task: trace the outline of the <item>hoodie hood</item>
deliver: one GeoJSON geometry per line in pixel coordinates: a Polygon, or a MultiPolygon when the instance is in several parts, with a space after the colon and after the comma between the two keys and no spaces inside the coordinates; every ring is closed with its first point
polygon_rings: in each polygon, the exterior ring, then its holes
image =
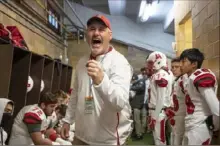
{"type": "Polygon", "coordinates": [[[3,114],[4,112],[4,110],[8,102],[12,102],[13,104],[13,109],[12,113],[13,115],[14,107],[14,102],[13,101],[6,98],[0,98],[0,122],[1,124],[3,114]]]}

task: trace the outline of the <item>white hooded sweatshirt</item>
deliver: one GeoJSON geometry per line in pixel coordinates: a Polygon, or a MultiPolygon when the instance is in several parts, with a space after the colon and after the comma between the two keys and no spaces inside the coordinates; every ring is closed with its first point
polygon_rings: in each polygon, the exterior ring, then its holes
{"type": "MultiPolygon", "coordinates": [[[[12,101],[6,98],[0,98],[0,124],[2,121],[4,110],[8,102],[12,102],[12,101]]],[[[2,145],[2,142],[4,146],[5,144],[5,142],[7,138],[8,134],[4,131],[3,127],[0,127],[0,145],[2,145]]]]}
{"type": "Polygon", "coordinates": [[[132,120],[130,119],[131,113],[131,108],[129,102],[129,90],[131,77],[133,72],[131,67],[123,55],[122,55],[113,48],[112,47],[112,51],[110,51],[106,54],[98,56],[96,59],[100,64],[104,71],[104,77],[101,83],[98,85],[91,84],[92,82],[90,78],[87,73],[86,64],[90,57],[88,56],[83,57],[78,63],[76,67],[75,79],[74,86],[64,121],[71,124],[75,121],[75,137],[91,145],[117,145],[124,144],[127,138],[132,130],[131,126],[132,120]],[[91,94],[93,98],[93,105],[92,103],[93,110],[88,115],[87,108],[87,102],[85,98],[91,94]]]}

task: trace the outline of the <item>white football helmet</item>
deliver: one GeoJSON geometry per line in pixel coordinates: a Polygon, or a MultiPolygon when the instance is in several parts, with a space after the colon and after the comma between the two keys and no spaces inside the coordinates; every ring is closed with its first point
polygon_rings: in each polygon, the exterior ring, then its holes
{"type": "Polygon", "coordinates": [[[34,85],[34,83],[33,79],[29,76],[28,77],[27,90],[27,92],[30,92],[32,89],[34,85]]]}
{"type": "Polygon", "coordinates": [[[147,61],[148,64],[152,64],[148,66],[151,66],[152,69],[157,71],[158,70],[162,68],[163,67],[167,67],[167,57],[165,56],[166,55],[160,52],[156,51],[152,53],[151,53],[148,58],[147,61]]]}
{"type": "Polygon", "coordinates": [[[43,80],[41,80],[41,86],[40,91],[41,93],[44,89],[45,85],[43,80]]]}

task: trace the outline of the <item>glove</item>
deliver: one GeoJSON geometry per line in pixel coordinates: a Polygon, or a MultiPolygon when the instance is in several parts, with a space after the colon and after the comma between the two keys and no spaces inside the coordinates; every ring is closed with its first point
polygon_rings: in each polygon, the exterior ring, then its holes
{"type": "Polygon", "coordinates": [[[64,140],[61,138],[57,138],[55,142],[57,142],[61,145],[72,145],[72,143],[68,141],[64,140]]]}
{"type": "Polygon", "coordinates": [[[60,145],[60,143],[56,142],[52,142],[52,145],[60,145]]]}
{"type": "Polygon", "coordinates": [[[148,124],[148,127],[152,130],[154,130],[156,122],[156,120],[152,118],[150,118],[150,120],[148,124]]]}
{"type": "Polygon", "coordinates": [[[51,134],[50,135],[48,138],[53,141],[55,141],[58,137],[58,136],[55,132],[51,134]]]}
{"type": "Polygon", "coordinates": [[[170,123],[173,127],[175,125],[175,121],[172,117],[170,120],[170,123]]]}
{"type": "Polygon", "coordinates": [[[167,108],[164,110],[166,115],[168,118],[169,119],[173,118],[175,115],[174,111],[170,108],[167,108]]]}
{"type": "Polygon", "coordinates": [[[147,125],[148,123],[148,126],[151,121],[151,116],[147,116],[146,119],[147,125]]]}

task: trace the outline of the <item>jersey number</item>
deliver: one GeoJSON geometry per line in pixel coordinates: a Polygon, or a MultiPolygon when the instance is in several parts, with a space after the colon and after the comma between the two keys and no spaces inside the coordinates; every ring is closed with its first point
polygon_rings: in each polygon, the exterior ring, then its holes
{"type": "Polygon", "coordinates": [[[35,114],[36,112],[39,117],[43,114],[41,110],[38,109],[40,108],[35,107],[37,108],[32,109],[33,112],[34,110],[35,114]]]}
{"type": "Polygon", "coordinates": [[[187,94],[185,98],[185,103],[187,107],[187,113],[189,114],[193,114],[194,112],[195,106],[192,102],[190,96],[187,94]]]}

